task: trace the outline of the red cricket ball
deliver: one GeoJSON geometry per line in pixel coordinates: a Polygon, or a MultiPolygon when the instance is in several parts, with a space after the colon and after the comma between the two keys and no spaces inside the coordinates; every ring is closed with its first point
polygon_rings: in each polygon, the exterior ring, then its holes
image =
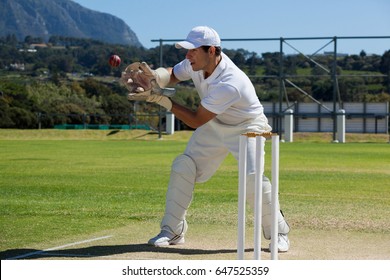
{"type": "Polygon", "coordinates": [[[120,65],[121,61],[120,57],[117,55],[111,55],[109,59],[109,64],[113,67],[118,67],[120,65]]]}

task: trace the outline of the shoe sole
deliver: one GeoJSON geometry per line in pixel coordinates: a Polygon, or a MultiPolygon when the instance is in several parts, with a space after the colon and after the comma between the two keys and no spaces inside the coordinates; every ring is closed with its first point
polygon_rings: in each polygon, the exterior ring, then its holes
{"type": "Polygon", "coordinates": [[[185,242],[184,238],[176,237],[171,240],[163,242],[157,243],[159,242],[153,243],[149,243],[148,241],[148,245],[151,245],[157,247],[165,247],[173,245],[181,245],[185,243],[185,242]]]}

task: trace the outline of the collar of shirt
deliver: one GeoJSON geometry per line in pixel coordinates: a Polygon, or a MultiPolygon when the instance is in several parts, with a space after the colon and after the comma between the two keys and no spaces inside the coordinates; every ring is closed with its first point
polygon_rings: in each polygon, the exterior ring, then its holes
{"type": "Polygon", "coordinates": [[[204,80],[209,84],[211,83],[220,76],[226,67],[226,59],[224,59],[224,54],[221,54],[221,59],[219,63],[215,69],[214,70],[212,74],[206,79],[204,80]]]}

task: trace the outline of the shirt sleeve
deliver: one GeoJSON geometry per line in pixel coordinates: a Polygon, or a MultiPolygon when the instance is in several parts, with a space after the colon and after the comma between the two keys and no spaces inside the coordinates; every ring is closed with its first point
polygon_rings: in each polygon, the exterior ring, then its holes
{"type": "Polygon", "coordinates": [[[177,79],[181,81],[185,81],[191,79],[191,66],[188,60],[186,59],[182,61],[174,66],[173,71],[174,74],[177,79]]]}

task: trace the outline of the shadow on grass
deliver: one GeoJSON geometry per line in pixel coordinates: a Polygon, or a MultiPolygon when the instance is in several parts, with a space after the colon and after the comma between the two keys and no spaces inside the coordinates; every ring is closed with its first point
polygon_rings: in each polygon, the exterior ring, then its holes
{"type": "MultiPolygon", "coordinates": [[[[236,250],[230,249],[218,249],[214,250],[200,249],[195,249],[183,248],[179,246],[161,247],[156,247],[145,244],[131,244],[129,245],[117,245],[97,246],[93,246],[82,248],[55,250],[18,249],[12,249],[0,252],[0,256],[1,260],[23,259],[58,258],[90,258],[110,256],[131,253],[139,253],[143,252],[175,254],[184,255],[206,255],[234,253],[236,252],[236,250]]],[[[268,252],[268,249],[262,248],[262,251],[268,252]]],[[[246,249],[246,252],[250,252],[254,249],[246,249]]]]}
{"type": "Polygon", "coordinates": [[[106,136],[110,136],[118,133],[122,130],[116,129],[118,130],[113,130],[109,132],[106,136]]]}
{"type": "MultiPolygon", "coordinates": [[[[147,131],[147,132],[137,135],[133,135],[135,136],[130,139],[139,139],[145,137],[149,135],[157,135],[160,133],[157,131],[147,131]]],[[[123,131],[125,130],[115,129],[106,134],[106,136],[110,136],[115,135],[121,132],[125,132],[123,131]]],[[[163,135],[167,135],[166,134],[165,132],[161,134],[163,134],[163,135]]]]}

